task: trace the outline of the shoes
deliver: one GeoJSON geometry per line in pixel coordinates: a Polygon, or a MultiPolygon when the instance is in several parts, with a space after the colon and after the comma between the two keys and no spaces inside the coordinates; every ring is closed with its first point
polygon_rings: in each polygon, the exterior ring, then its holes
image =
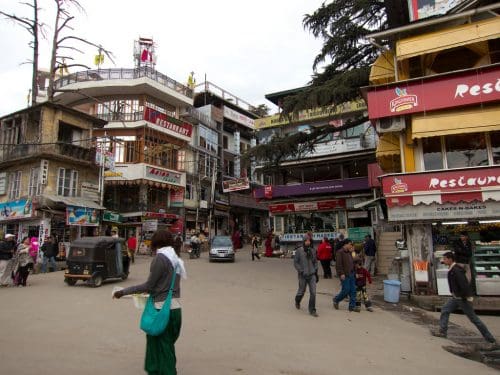
{"type": "Polygon", "coordinates": [[[431,330],[431,335],[432,335],[436,337],[446,338],[447,337],[447,333],[440,330],[431,330]]]}
{"type": "Polygon", "coordinates": [[[333,301],[333,305],[334,309],[338,310],[339,309],[339,305],[338,302],[333,301]]]}
{"type": "Polygon", "coordinates": [[[312,311],[311,313],[310,311],[310,315],[314,317],[318,317],[319,316],[316,311],[312,311]]]}
{"type": "Polygon", "coordinates": [[[300,309],[300,303],[299,302],[295,302],[295,305],[296,309],[300,309]]]}
{"type": "Polygon", "coordinates": [[[370,312],[373,312],[374,311],[372,307],[367,307],[366,310],[370,312]]]}

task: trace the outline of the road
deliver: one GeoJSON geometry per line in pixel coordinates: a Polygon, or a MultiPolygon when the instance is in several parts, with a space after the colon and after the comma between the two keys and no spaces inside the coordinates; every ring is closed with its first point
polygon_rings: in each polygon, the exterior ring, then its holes
{"type": "MultiPolygon", "coordinates": [[[[191,260],[184,256],[189,278],[182,283],[183,324],[181,336],[177,344],[178,373],[182,375],[270,374],[283,375],[324,375],[354,373],[383,374],[498,374],[495,370],[482,364],[455,356],[443,350],[441,345],[451,345],[448,341],[430,336],[426,327],[400,319],[397,314],[376,308],[374,312],[349,313],[344,302],[339,311],[332,310],[331,293],[338,290],[338,279],[319,281],[317,307],[320,316],[315,318],[308,315],[306,309],[296,310],[293,301],[297,283],[292,261],[288,259],[268,259],[252,262],[248,249],[238,252],[236,263],[209,263],[204,253],[200,259],[191,260]]],[[[150,258],[142,255],[132,266],[130,278],[124,282],[109,282],[98,288],[91,288],[79,283],[73,287],[64,285],[62,272],[30,276],[28,288],[0,288],[0,373],[5,374],[23,374],[80,375],[97,373],[128,375],[143,374],[145,339],[138,326],[141,311],[135,308],[131,299],[111,300],[111,291],[116,286],[129,286],[146,280],[150,258]]],[[[486,317],[485,321],[498,337],[500,331],[498,317],[486,317]]]]}

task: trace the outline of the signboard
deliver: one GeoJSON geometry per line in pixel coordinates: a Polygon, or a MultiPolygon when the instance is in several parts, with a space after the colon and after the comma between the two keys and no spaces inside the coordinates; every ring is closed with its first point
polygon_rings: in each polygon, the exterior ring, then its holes
{"type": "Polygon", "coordinates": [[[229,180],[223,181],[222,184],[223,192],[225,193],[233,191],[245,190],[250,188],[249,178],[238,178],[240,179],[229,180]]]}
{"type": "Polygon", "coordinates": [[[368,211],[349,211],[347,214],[347,215],[349,219],[364,218],[368,218],[368,211]]]}
{"type": "Polygon", "coordinates": [[[176,184],[181,184],[181,173],[165,169],[155,167],[151,167],[147,166],[146,169],[146,178],[163,182],[171,183],[176,184]]]}
{"type": "Polygon", "coordinates": [[[20,200],[4,202],[0,203],[0,221],[32,217],[33,213],[32,199],[20,199],[20,200]]]}
{"type": "Polygon", "coordinates": [[[148,121],[168,130],[176,134],[184,137],[191,138],[193,129],[192,125],[186,122],[181,121],[158,111],[149,107],[145,107],[144,114],[144,120],[148,121]]]}
{"type": "Polygon", "coordinates": [[[443,220],[454,221],[462,219],[495,218],[500,217],[500,202],[472,202],[474,203],[442,204],[436,204],[412,206],[397,206],[388,208],[388,221],[404,221],[443,220]]]}
{"type": "Polygon", "coordinates": [[[173,207],[183,207],[184,205],[184,190],[182,187],[181,189],[175,190],[170,190],[170,206],[173,207]]]}
{"type": "MultiPolygon", "coordinates": [[[[284,234],[279,236],[280,243],[281,242],[302,242],[304,239],[305,233],[286,233],[284,234]]],[[[334,239],[338,237],[339,233],[333,232],[316,232],[314,233],[313,234],[313,241],[318,242],[318,243],[322,241],[325,236],[329,239],[334,239]]]]}
{"type": "Polygon", "coordinates": [[[119,213],[115,213],[110,211],[104,211],[103,216],[103,221],[121,223],[123,218],[122,217],[119,213]]]}
{"type": "Polygon", "coordinates": [[[144,220],[142,223],[142,231],[145,232],[155,232],[158,228],[158,220],[144,220]]]}
{"type": "Polygon", "coordinates": [[[115,160],[113,152],[102,150],[100,148],[96,148],[96,164],[101,167],[102,167],[103,163],[104,163],[104,168],[114,172],[115,169],[115,160]]]}
{"type": "Polygon", "coordinates": [[[328,211],[341,208],[345,208],[346,204],[345,199],[331,199],[333,200],[303,202],[270,204],[269,207],[269,212],[272,214],[276,214],[292,212],[322,211],[328,211]]]}
{"type": "Polygon", "coordinates": [[[98,201],[100,200],[99,187],[97,184],[93,184],[88,182],[82,182],[81,187],[81,194],[82,198],[85,198],[94,201],[98,201]]]}
{"type": "Polygon", "coordinates": [[[500,67],[475,69],[474,71],[443,76],[437,78],[419,79],[391,85],[388,89],[387,86],[371,89],[368,93],[368,111],[370,120],[384,117],[397,116],[468,105],[500,101],[500,67]]]}
{"type": "Polygon", "coordinates": [[[7,192],[7,174],[6,172],[2,172],[1,174],[0,172],[0,195],[5,195],[7,192]]]}
{"type": "Polygon", "coordinates": [[[70,206],[66,206],[66,223],[69,225],[94,226],[96,226],[99,224],[98,217],[98,210],[92,208],[84,207],[70,206]]]}
{"type": "Polygon", "coordinates": [[[230,108],[226,106],[224,106],[223,111],[223,116],[227,118],[232,120],[238,123],[246,126],[252,129],[254,129],[254,120],[230,108]]]}
{"type": "Polygon", "coordinates": [[[348,228],[348,238],[355,242],[363,242],[365,238],[366,235],[370,235],[373,239],[373,228],[371,227],[357,227],[355,228],[348,228]]]}
{"type": "Polygon", "coordinates": [[[450,10],[465,2],[467,0],[407,0],[408,2],[409,17],[411,22],[431,17],[443,15],[447,14],[450,10]]]}

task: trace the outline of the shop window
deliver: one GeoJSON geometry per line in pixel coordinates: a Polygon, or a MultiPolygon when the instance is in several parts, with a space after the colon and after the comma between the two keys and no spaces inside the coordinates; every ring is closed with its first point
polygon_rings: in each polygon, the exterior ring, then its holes
{"type": "Polygon", "coordinates": [[[493,163],[496,164],[500,164],[500,132],[492,132],[488,134],[490,135],[490,137],[491,147],[493,159],[493,163]]]}
{"type": "Polygon", "coordinates": [[[488,165],[488,158],[484,133],[477,133],[475,134],[454,135],[454,136],[445,138],[446,146],[446,152],[447,168],[457,168],[466,167],[483,166],[488,165]]]}
{"type": "Polygon", "coordinates": [[[443,169],[443,161],[441,143],[441,137],[432,137],[428,138],[423,138],[422,143],[424,165],[424,170],[432,170],[443,169]]]}
{"type": "Polygon", "coordinates": [[[18,171],[10,173],[9,178],[9,199],[16,199],[20,197],[21,191],[21,183],[22,173],[21,171],[18,171]]]}
{"type": "Polygon", "coordinates": [[[58,179],[57,184],[58,188],[57,193],[60,196],[68,196],[73,197],[77,196],[78,176],[78,171],[63,168],[59,168],[58,179]]]}
{"type": "Polygon", "coordinates": [[[366,161],[359,161],[355,160],[355,161],[347,163],[343,165],[343,179],[350,178],[364,177],[368,176],[368,170],[366,161]]]}
{"type": "Polygon", "coordinates": [[[189,199],[187,200],[193,199],[193,187],[192,183],[186,183],[185,194],[185,199],[189,199]]]}
{"type": "Polygon", "coordinates": [[[33,196],[42,194],[41,193],[41,184],[39,183],[39,179],[40,167],[35,167],[31,168],[29,187],[29,196],[33,196]]]}

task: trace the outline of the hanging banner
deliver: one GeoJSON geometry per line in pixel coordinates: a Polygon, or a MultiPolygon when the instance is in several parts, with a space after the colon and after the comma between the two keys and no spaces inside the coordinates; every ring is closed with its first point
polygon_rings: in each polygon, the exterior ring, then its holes
{"type": "Polygon", "coordinates": [[[0,203],[0,221],[17,219],[24,218],[32,217],[33,211],[32,203],[31,199],[20,199],[20,200],[4,202],[0,203]]]}
{"type": "Polygon", "coordinates": [[[94,226],[99,225],[98,214],[98,210],[93,208],[72,206],[67,206],[66,211],[66,223],[69,225],[94,226]]]}

